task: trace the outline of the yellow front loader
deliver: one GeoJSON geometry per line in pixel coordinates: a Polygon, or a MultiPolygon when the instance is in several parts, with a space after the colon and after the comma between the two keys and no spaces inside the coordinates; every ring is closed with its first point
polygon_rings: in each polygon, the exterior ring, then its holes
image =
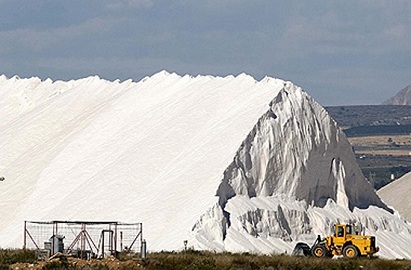
{"type": "Polygon", "coordinates": [[[310,247],[305,243],[298,243],[293,252],[294,255],[301,255],[319,257],[330,257],[343,255],[344,257],[351,258],[362,256],[371,256],[380,250],[376,245],[376,240],[374,236],[361,235],[360,232],[356,231],[355,226],[348,224],[336,224],[334,234],[324,238],[318,237],[314,244],[310,247]]]}

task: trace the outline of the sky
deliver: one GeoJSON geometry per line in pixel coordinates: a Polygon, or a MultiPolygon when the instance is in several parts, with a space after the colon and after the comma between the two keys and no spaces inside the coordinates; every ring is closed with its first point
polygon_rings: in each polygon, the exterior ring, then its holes
{"type": "Polygon", "coordinates": [[[319,0],[313,1],[271,0],[91,0],[0,0],[0,73],[8,76],[30,77],[36,76],[42,79],[67,80],[96,75],[108,80],[138,80],[162,70],[180,74],[225,76],[246,73],[259,80],[266,76],[288,80],[300,86],[323,106],[338,105],[359,105],[380,104],[411,83],[411,1],[381,0],[319,0]]]}

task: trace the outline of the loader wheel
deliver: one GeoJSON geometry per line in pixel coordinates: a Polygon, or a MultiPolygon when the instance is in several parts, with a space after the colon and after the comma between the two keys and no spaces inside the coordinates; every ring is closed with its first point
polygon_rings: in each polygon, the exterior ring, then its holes
{"type": "Polygon", "coordinates": [[[327,256],[327,251],[324,245],[316,245],[312,250],[312,254],[313,256],[318,258],[322,258],[327,256]]]}
{"type": "Polygon", "coordinates": [[[357,248],[353,245],[347,245],[347,246],[343,248],[343,256],[347,258],[354,258],[358,257],[358,252],[357,248]]]}

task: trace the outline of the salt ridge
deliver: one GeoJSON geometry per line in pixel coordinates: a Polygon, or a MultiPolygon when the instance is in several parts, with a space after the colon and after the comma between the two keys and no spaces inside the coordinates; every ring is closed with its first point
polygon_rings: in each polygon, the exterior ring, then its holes
{"type": "Polygon", "coordinates": [[[183,239],[188,241],[190,247],[222,251],[289,252],[297,240],[313,241],[317,234],[327,235],[333,222],[359,220],[367,225],[368,232],[376,235],[378,244],[382,247],[380,255],[389,258],[411,258],[411,253],[405,243],[411,239],[411,227],[397,213],[391,214],[389,209],[379,198],[361,173],[345,137],[325,111],[300,88],[289,82],[267,77],[259,81],[245,74],[224,77],[179,75],[164,71],[138,81],[110,82],[96,76],[67,82],[50,80],[6,78],[0,78],[0,174],[7,178],[0,185],[0,246],[5,247],[17,247],[22,245],[21,227],[24,220],[117,220],[127,222],[143,222],[144,233],[151,250],[177,250],[182,248],[183,239]]]}

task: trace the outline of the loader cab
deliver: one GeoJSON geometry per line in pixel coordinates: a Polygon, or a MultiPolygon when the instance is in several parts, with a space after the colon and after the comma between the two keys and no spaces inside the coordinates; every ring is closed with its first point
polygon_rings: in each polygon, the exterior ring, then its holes
{"type": "Polygon", "coordinates": [[[340,225],[336,225],[336,228],[334,236],[337,237],[343,237],[345,236],[345,232],[344,227],[346,226],[340,225]]]}
{"type": "Polygon", "coordinates": [[[355,228],[351,225],[349,224],[336,224],[335,227],[334,237],[344,237],[344,238],[348,235],[358,234],[355,232],[355,228]]]}
{"type": "Polygon", "coordinates": [[[347,240],[347,235],[349,239],[351,234],[352,236],[353,232],[353,228],[351,225],[347,224],[336,224],[335,227],[334,237],[333,237],[332,241],[334,245],[342,247],[345,243],[347,240]]]}

